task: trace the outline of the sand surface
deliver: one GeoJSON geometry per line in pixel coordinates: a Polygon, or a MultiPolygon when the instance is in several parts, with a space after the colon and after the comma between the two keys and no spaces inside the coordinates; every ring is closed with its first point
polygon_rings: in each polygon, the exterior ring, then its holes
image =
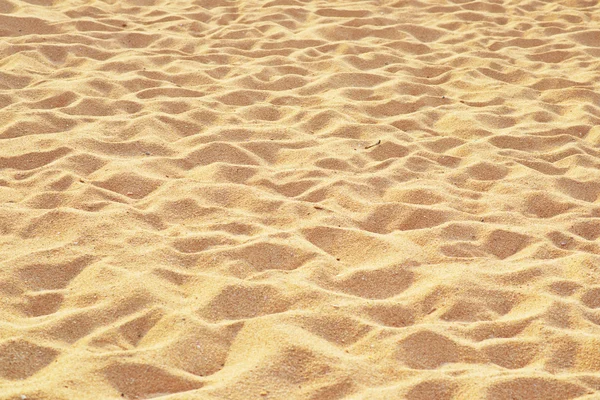
{"type": "Polygon", "coordinates": [[[122,1],[0,0],[0,399],[76,399],[487,399],[598,399],[600,386],[600,9],[597,1],[488,1],[126,0],[122,1]]]}

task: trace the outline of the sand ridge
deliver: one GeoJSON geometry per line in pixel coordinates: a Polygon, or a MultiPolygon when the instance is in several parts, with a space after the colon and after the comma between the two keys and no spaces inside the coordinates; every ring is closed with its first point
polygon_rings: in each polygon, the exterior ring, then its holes
{"type": "Polygon", "coordinates": [[[0,399],[260,399],[593,399],[600,388],[600,286],[597,279],[600,265],[600,7],[596,1],[478,1],[138,0],[85,2],[72,0],[0,0],[0,399]]]}

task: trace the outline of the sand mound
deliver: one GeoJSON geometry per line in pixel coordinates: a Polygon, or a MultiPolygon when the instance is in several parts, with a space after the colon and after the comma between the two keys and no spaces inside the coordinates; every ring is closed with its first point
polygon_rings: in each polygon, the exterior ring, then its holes
{"type": "Polygon", "coordinates": [[[69,0],[0,0],[0,399],[343,399],[593,399],[600,386],[600,171],[600,8],[596,1],[480,1],[137,0],[80,2],[69,0]]]}

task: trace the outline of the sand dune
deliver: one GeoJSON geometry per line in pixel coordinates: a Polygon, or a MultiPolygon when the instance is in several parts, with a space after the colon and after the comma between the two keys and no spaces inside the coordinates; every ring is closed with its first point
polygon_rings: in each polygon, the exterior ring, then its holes
{"type": "Polygon", "coordinates": [[[600,7],[597,1],[478,1],[138,0],[85,2],[69,0],[0,0],[0,398],[5,399],[436,399],[595,399],[600,395],[600,7]]]}

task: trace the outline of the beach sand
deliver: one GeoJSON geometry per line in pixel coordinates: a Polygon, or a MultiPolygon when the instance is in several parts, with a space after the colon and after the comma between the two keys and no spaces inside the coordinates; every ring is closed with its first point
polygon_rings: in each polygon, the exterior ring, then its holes
{"type": "Polygon", "coordinates": [[[486,1],[128,0],[122,1],[0,0],[0,399],[76,399],[482,399],[597,399],[600,381],[600,6],[597,1],[486,1]]]}

